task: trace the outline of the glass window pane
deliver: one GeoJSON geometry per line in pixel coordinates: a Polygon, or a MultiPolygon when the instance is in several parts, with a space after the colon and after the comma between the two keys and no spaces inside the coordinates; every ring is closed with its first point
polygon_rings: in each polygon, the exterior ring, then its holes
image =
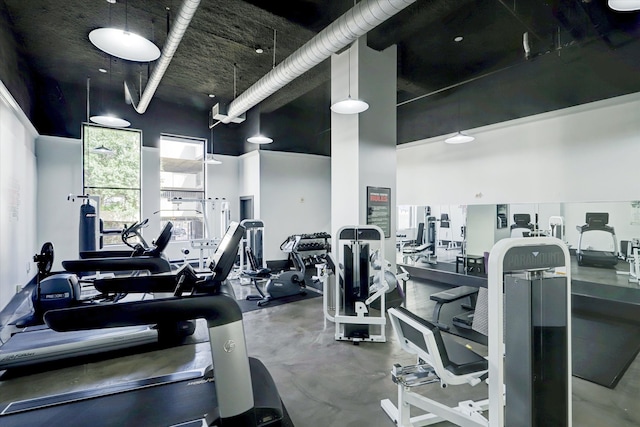
{"type": "Polygon", "coordinates": [[[84,140],[84,187],[133,188],[140,188],[140,169],[141,135],[139,131],[112,129],[85,125],[83,134],[84,140]],[[99,148],[109,149],[106,153],[95,149],[99,148]]]}
{"type": "Polygon", "coordinates": [[[204,210],[207,204],[201,202],[205,198],[204,166],[205,140],[169,135],[161,135],[160,144],[161,166],[160,174],[161,196],[161,222],[163,226],[170,220],[174,225],[172,239],[178,241],[186,241],[207,238],[204,220],[204,210]]]}
{"type": "MultiPolygon", "coordinates": [[[[100,203],[99,215],[103,222],[104,230],[112,230],[116,229],[121,230],[126,226],[130,225],[140,220],[140,190],[116,189],[103,189],[94,188],[86,190],[92,195],[99,197],[100,203]]],[[[104,244],[121,244],[122,242],[120,235],[116,234],[108,234],[104,236],[104,244]]]]}

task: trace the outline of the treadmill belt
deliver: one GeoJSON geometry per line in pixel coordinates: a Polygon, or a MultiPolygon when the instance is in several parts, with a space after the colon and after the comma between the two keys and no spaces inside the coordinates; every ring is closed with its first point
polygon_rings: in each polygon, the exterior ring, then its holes
{"type": "Polygon", "coordinates": [[[622,377],[627,369],[634,360],[640,351],[640,326],[628,323],[590,316],[579,313],[573,313],[572,320],[572,353],[573,375],[608,388],[614,388],[622,377]]]}
{"type": "Polygon", "coordinates": [[[80,396],[80,392],[65,396],[66,399],[49,402],[39,399],[35,401],[17,402],[3,409],[0,422],[3,427],[42,427],[54,425],[63,425],[67,427],[106,426],[171,426],[201,419],[206,414],[217,414],[217,401],[214,381],[188,377],[188,379],[167,383],[176,379],[159,380],[156,384],[146,384],[139,388],[127,391],[111,390],[113,394],[103,395],[88,391],[86,396],[80,396]],[[25,410],[33,405],[45,407],[35,411],[25,410]],[[19,412],[7,413],[15,405],[20,405],[19,412]]]}

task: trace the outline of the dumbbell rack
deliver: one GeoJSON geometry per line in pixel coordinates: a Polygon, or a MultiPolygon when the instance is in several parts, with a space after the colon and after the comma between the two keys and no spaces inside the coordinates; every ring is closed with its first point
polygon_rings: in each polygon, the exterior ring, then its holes
{"type": "MultiPolygon", "coordinates": [[[[282,244],[280,249],[289,254],[289,258],[293,265],[300,268],[304,271],[309,267],[313,272],[315,265],[324,263],[325,255],[331,251],[330,234],[325,232],[315,232],[317,233],[291,235],[282,244]]],[[[310,283],[306,283],[314,290],[320,291],[322,290],[314,288],[310,283]]]]}

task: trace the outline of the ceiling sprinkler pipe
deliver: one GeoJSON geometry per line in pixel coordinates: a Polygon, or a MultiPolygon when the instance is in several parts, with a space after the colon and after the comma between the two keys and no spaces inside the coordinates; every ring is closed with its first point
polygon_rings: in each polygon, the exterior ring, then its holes
{"type": "Polygon", "coordinates": [[[131,93],[133,93],[125,81],[125,95],[128,101],[132,103],[136,112],[142,114],[145,112],[158,87],[161,80],[173,57],[200,3],[200,0],[185,0],[181,6],[173,26],[168,36],[160,57],[150,77],[137,105],[131,100],[131,93]]]}
{"type": "Polygon", "coordinates": [[[356,5],[302,46],[230,103],[227,117],[221,121],[228,124],[235,118],[244,113],[292,81],[353,42],[366,33],[415,2],[417,0],[365,0],[356,5]]]}

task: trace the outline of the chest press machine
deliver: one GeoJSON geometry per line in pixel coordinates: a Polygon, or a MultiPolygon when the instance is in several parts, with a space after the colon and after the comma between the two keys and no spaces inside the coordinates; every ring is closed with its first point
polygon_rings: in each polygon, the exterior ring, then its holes
{"type": "Polygon", "coordinates": [[[535,427],[551,426],[568,427],[572,426],[571,387],[571,308],[570,273],[568,248],[559,239],[547,237],[502,239],[493,247],[489,260],[488,317],[484,319],[489,335],[489,357],[485,359],[441,332],[436,325],[415,315],[404,308],[393,308],[388,311],[394,331],[402,348],[418,357],[418,364],[411,366],[393,365],[392,378],[398,387],[398,406],[387,399],[382,400],[380,405],[395,424],[402,427],[431,425],[445,420],[464,427],[535,427]],[[439,382],[442,387],[464,384],[475,386],[487,378],[489,398],[481,401],[462,401],[455,407],[449,407],[422,394],[412,391],[413,387],[439,382]],[[419,408],[424,415],[411,416],[411,407],[419,408]],[[558,268],[567,270],[561,274],[548,274],[558,268]],[[483,414],[488,408],[489,416],[483,414]]]}

